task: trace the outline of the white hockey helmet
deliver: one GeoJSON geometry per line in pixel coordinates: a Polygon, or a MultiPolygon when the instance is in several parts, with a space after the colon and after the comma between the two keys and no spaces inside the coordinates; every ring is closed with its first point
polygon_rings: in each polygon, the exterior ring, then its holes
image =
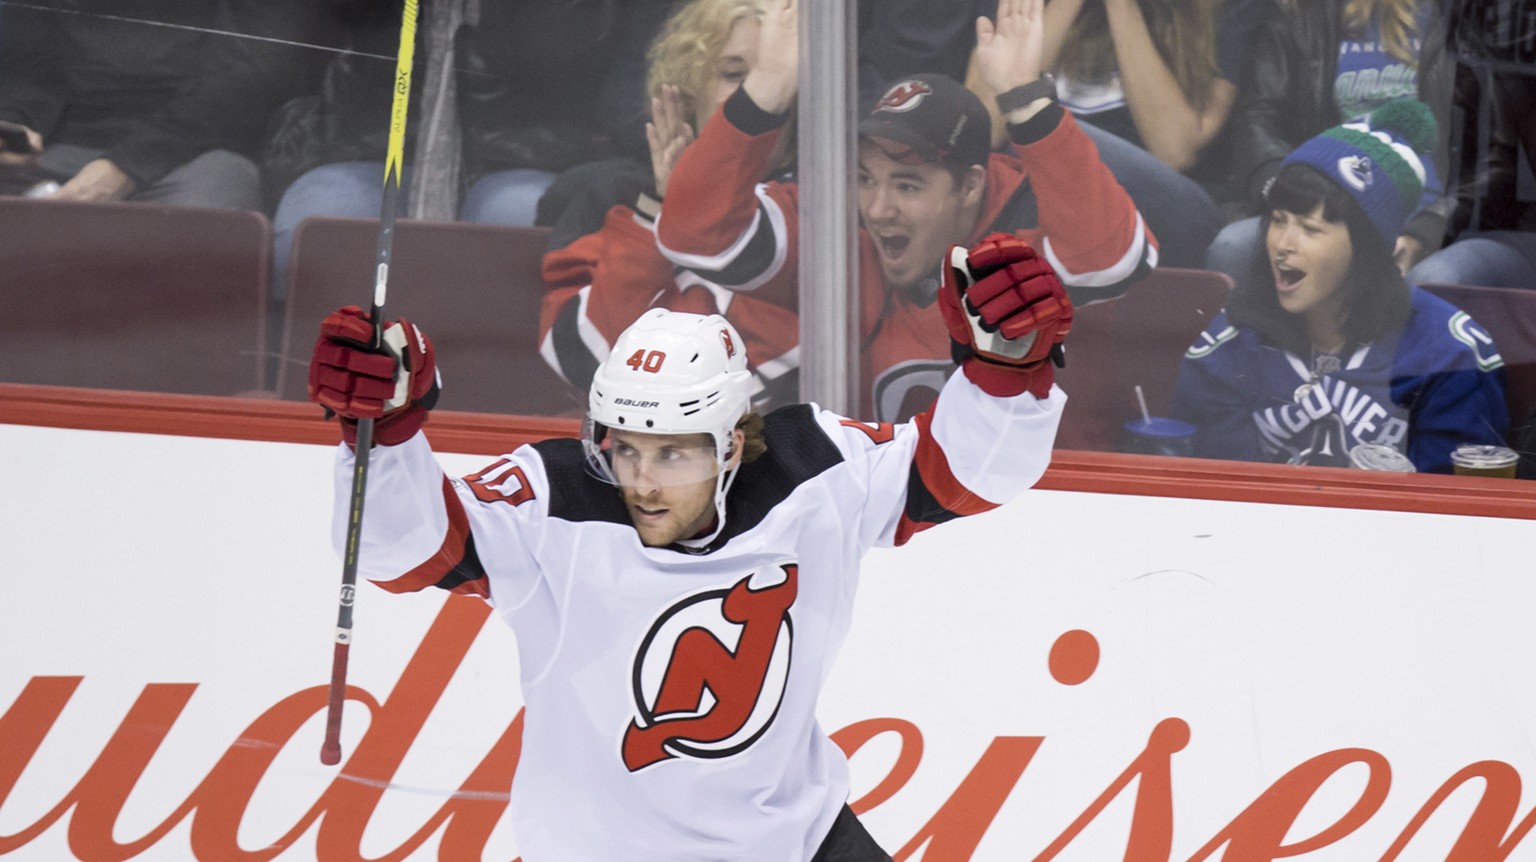
{"type": "MultiPolygon", "coordinates": [[[[594,374],[583,436],[589,465],[597,476],[617,485],[605,447],[608,428],[651,434],[709,434],[715,444],[715,472],[724,474],[723,465],[730,459],[735,424],[749,410],[752,382],[741,338],[732,325],[720,316],[649,309],[619,336],[610,353],[594,374]]],[[[721,479],[717,504],[723,507],[723,495],[728,483],[721,479]]]]}

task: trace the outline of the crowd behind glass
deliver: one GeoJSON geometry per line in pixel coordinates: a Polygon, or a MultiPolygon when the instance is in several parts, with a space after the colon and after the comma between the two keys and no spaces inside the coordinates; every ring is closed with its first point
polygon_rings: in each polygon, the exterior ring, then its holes
{"type": "MultiPolygon", "coordinates": [[[[1090,430],[1059,445],[1361,468],[1451,472],[1458,447],[1488,462],[1536,449],[1536,393],[1513,365],[1536,351],[1518,335],[1536,332],[1536,3],[1529,0],[1048,0],[1038,35],[1004,40],[996,0],[862,0],[857,7],[860,414],[898,422],[920,410],[952,368],[934,293],[944,248],[1005,230],[1040,248],[1069,286],[1085,331],[1103,326],[1110,345],[1084,334],[1061,380],[1090,430]],[[1188,311],[1178,346],[1153,359],[1145,377],[1095,374],[1138,330],[1123,308],[1141,307],[1188,311]],[[1215,283],[1227,292],[1214,304],[1187,304],[1190,285],[1215,283]]],[[[743,334],[763,408],[798,399],[799,273],[797,189],[796,121],[795,31],[775,0],[423,0],[420,10],[402,218],[539,232],[538,281],[508,276],[506,290],[536,293],[541,311],[533,351],[572,393],[583,392],[617,334],[649,306],[725,314],[743,334]]],[[[314,217],[378,218],[401,10],[399,0],[31,0],[0,4],[0,193],[15,201],[205,207],[259,212],[271,222],[269,318],[282,317],[300,225],[314,217]]],[[[498,374],[497,368],[455,368],[444,349],[445,377],[498,374]]],[[[1517,469],[1536,476],[1530,454],[1517,469]]]]}

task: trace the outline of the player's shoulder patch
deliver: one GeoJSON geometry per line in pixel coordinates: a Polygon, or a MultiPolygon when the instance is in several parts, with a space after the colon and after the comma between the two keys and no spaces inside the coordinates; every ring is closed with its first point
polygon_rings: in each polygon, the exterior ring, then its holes
{"type": "Polygon", "coordinates": [[[533,443],[532,447],[542,460],[549,487],[548,517],[572,521],[603,521],[627,525],[631,523],[620,496],[613,487],[589,473],[580,441],[570,438],[556,438],[533,443]]]}
{"type": "Polygon", "coordinates": [[[1184,354],[1186,359],[1197,360],[1209,356],[1224,344],[1236,338],[1240,332],[1235,326],[1229,324],[1218,330],[1208,329],[1202,332],[1184,354]]]}

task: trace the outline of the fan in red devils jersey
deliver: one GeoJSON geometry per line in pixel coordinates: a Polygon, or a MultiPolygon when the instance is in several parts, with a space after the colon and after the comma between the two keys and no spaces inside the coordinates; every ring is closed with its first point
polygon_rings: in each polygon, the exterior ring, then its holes
{"type": "MultiPolygon", "coordinates": [[[[733,92],[756,60],[759,20],[765,0],[687,0],[678,4],[649,50],[647,84],[652,107],[646,135],[652,159],[635,200],[609,206],[596,223],[577,214],[627,182],[595,183],[555,226],[541,268],[548,291],[540,313],[540,354],[554,371],[583,393],[620,333],[650,307],[724,316],[740,335],[754,381],[753,403],[778,405],[795,401],[798,385],[798,321],[792,309],[710,285],[673,265],[657,248],[653,225],[679,152],[695,137],[698,126],[733,92]]],[[[761,179],[784,173],[790,159],[787,134],[775,152],[767,154],[761,179]]]]}
{"type": "MultiPolygon", "coordinates": [[[[521,447],[463,479],[445,476],[426,439],[437,370],[430,340],[411,325],[387,326],[382,353],[368,352],[363,313],[345,308],[324,320],[311,367],[312,397],[350,421],[369,416],[391,430],[373,451],[358,553],[359,573],[392,593],[435,587],[481,597],[494,606],[516,635],[526,725],[509,811],[519,853],[530,862],[577,860],[722,860],[889,862],[890,858],[849,809],[847,760],[814,718],[820,689],[849,628],[862,555],[875,546],[900,546],[922,530],[1002,505],[1039,480],[1049,459],[1065,396],[1055,385],[1051,358],[1070,327],[1073,308],[1051,265],[1016,237],[996,234],[969,251],[957,245],[946,256],[940,309],[961,367],[929,409],[904,424],[858,422],[805,403],[760,415],[750,410],[750,374],[739,333],[723,317],[653,309],[624,331],[593,377],[582,439],[553,439],[521,447]]],[[[339,552],[345,544],[355,455],[345,442],[338,448],[334,534],[339,552]]]]}
{"type": "MultiPolygon", "coordinates": [[[[980,99],[960,83],[942,75],[916,75],[896,81],[859,124],[858,181],[859,324],[862,335],[862,413],[881,420],[902,420],[923,409],[953,369],[943,320],[933,307],[940,283],[939,263],[950,244],[972,245],[991,232],[1011,233],[1033,246],[1061,277],[1077,305],[1113,298],[1157,263],[1157,246],[1135,205],[1104,164],[1094,144],[1056,101],[1050,79],[1041,76],[1044,25],[1041,0],[1001,0],[995,20],[977,20],[976,74],[994,91],[1011,140],[1005,152],[991,152],[991,119],[980,99]]],[[[784,136],[798,89],[797,0],[772,0],[759,28],[757,59],[743,81],[677,159],[655,230],[661,252],[699,283],[725,294],[791,309],[798,308],[800,214],[796,182],[759,182],[776,147],[784,136]]]]}

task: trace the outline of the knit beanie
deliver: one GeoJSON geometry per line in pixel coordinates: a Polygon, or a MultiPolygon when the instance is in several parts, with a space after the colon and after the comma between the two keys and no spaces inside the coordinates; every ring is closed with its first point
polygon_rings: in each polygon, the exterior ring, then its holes
{"type": "Polygon", "coordinates": [[[1416,99],[1398,99],[1380,106],[1365,117],[1329,129],[1296,147],[1281,165],[1304,164],[1313,167],[1352,196],[1390,248],[1395,242],[1409,216],[1418,208],[1425,184],[1424,156],[1436,133],[1436,121],[1428,106],[1416,99]]]}

